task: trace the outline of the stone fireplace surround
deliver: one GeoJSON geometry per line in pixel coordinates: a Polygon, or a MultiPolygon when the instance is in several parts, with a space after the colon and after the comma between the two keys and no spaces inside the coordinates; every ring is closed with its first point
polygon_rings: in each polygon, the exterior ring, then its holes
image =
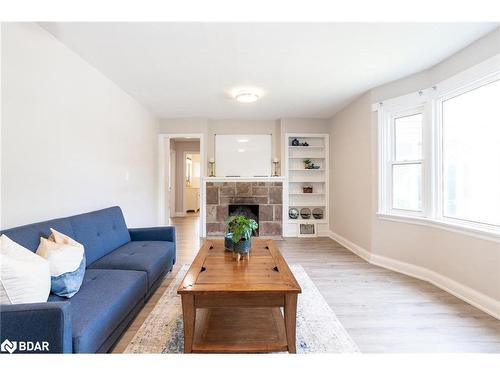
{"type": "Polygon", "coordinates": [[[228,215],[228,211],[229,205],[240,204],[259,205],[259,236],[282,236],[282,217],[283,185],[283,181],[245,181],[247,182],[233,181],[216,182],[206,181],[206,232],[207,236],[221,236],[224,232],[224,222],[228,215]]]}

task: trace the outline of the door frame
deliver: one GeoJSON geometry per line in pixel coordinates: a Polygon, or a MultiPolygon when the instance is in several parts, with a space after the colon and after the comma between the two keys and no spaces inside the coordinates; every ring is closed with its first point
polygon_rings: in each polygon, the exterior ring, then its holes
{"type": "Polygon", "coordinates": [[[189,154],[196,154],[200,155],[200,180],[199,195],[199,200],[200,210],[198,214],[200,215],[201,213],[201,185],[202,181],[201,168],[201,150],[197,150],[193,151],[184,151],[183,154],[183,186],[182,184],[183,192],[183,204],[182,209],[183,207],[183,213],[186,214],[186,206],[185,202],[186,192],[186,177],[187,179],[186,170],[186,156],[189,154]]]}
{"type": "Polygon", "coordinates": [[[171,193],[167,191],[166,180],[166,176],[167,172],[166,168],[166,154],[169,158],[168,162],[170,163],[170,140],[177,138],[192,138],[194,141],[199,140],[200,144],[200,198],[200,234],[204,233],[203,231],[205,212],[205,208],[202,202],[204,202],[204,195],[205,193],[201,186],[205,176],[205,167],[206,163],[205,144],[204,133],[163,133],[158,136],[159,147],[158,158],[158,221],[159,225],[170,225],[170,206],[167,215],[166,206],[166,195],[171,193]]]}
{"type": "Polygon", "coordinates": [[[169,162],[169,185],[171,186],[166,186],[166,189],[169,189],[169,217],[175,217],[176,212],[175,211],[175,206],[176,188],[175,183],[176,185],[176,151],[171,149],[169,153],[170,157],[169,162]]]}

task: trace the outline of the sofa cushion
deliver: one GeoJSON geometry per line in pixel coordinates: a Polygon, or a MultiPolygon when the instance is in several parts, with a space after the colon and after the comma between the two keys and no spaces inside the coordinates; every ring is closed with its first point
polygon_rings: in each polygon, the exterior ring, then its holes
{"type": "MultiPolygon", "coordinates": [[[[71,306],[73,337],[73,352],[78,353],[92,353],[97,352],[99,348],[134,308],[138,303],[142,303],[147,290],[147,280],[146,273],[141,271],[87,269],[84,280],[79,292],[70,299],[71,306]]],[[[68,300],[51,294],[49,301],[66,301],[68,300]]]]}
{"type": "Polygon", "coordinates": [[[60,219],[56,219],[27,225],[6,230],[0,232],[0,234],[5,234],[14,241],[34,252],[36,251],[40,241],[40,237],[48,238],[51,234],[50,227],[74,239],[78,242],[84,245],[87,264],[91,263],[130,241],[130,235],[125,222],[121,209],[118,207],[111,207],[105,209],[60,219]]]}
{"type": "Polygon", "coordinates": [[[87,264],[91,263],[130,241],[130,236],[121,209],[117,206],[106,209],[75,216],[68,218],[72,225],[74,236],[68,233],[64,233],[84,245],[87,264]]]}
{"type": "Polygon", "coordinates": [[[132,241],[122,246],[116,250],[93,263],[89,268],[98,269],[118,269],[143,271],[147,272],[148,278],[148,287],[150,288],[158,279],[162,274],[170,270],[173,264],[175,256],[175,243],[164,241],[132,241]]]}

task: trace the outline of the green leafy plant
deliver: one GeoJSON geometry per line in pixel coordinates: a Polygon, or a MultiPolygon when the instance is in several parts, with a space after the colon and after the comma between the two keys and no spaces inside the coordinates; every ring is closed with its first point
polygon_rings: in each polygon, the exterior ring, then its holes
{"type": "Polygon", "coordinates": [[[234,243],[238,243],[241,240],[248,240],[251,238],[253,230],[257,229],[258,225],[256,221],[245,216],[241,215],[231,216],[225,220],[225,226],[226,224],[225,234],[230,237],[234,243]]]}
{"type": "Polygon", "coordinates": [[[311,162],[311,161],[310,159],[306,159],[303,161],[306,169],[310,166],[311,162]]]}

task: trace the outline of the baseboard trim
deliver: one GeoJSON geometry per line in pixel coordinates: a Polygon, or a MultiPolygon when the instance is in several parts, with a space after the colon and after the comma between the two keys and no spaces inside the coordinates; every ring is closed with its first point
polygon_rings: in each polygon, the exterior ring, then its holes
{"type": "Polygon", "coordinates": [[[342,236],[330,230],[329,237],[368,262],[375,265],[428,282],[445,291],[453,295],[467,303],[500,320],[500,302],[480,292],[429,269],[391,258],[371,253],[365,249],[342,236]]]}
{"type": "Polygon", "coordinates": [[[329,237],[343,246],[349,250],[362,258],[368,262],[371,263],[371,253],[362,247],[354,243],[342,236],[330,230],[329,237]]]}

